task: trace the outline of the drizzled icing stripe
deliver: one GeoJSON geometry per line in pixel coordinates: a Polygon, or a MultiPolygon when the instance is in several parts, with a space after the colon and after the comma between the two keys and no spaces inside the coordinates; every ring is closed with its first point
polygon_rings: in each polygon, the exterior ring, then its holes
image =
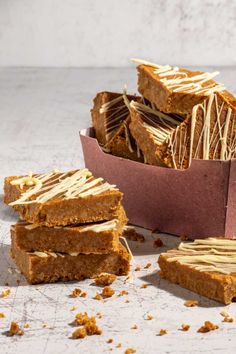
{"type": "Polygon", "coordinates": [[[99,112],[99,113],[103,114],[104,113],[110,113],[106,116],[105,123],[105,132],[106,140],[108,141],[114,134],[115,130],[119,128],[121,122],[128,116],[129,110],[127,104],[129,101],[127,97],[127,90],[126,85],[123,90],[123,94],[105,103],[100,107],[99,112]]]}
{"type": "MultiPolygon", "coordinates": [[[[236,156],[236,134],[235,117],[232,117],[233,113],[232,108],[226,105],[224,101],[219,105],[217,94],[211,94],[208,99],[201,104],[199,104],[193,107],[191,118],[191,127],[189,137],[189,148],[182,149],[178,149],[177,145],[181,143],[181,138],[178,134],[178,129],[169,137],[170,141],[169,145],[174,166],[179,166],[180,169],[184,166],[177,163],[180,159],[183,161],[189,157],[189,167],[193,158],[199,158],[205,160],[214,159],[218,158],[222,160],[228,160],[236,156]],[[200,119],[198,115],[199,113],[202,117],[201,129],[199,131],[199,125],[200,119]]],[[[178,127],[181,132],[181,126],[185,134],[187,134],[188,127],[183,125],[178,127]]]]}
{"type": "Polygon", "coordinates": [[[134,109],[142,116],[143,122],[143,126],[151,135],[154,141],[157,145],[161,145],[167,138],[171,133],[171,132],[175,130],[182,121],[182,117],[175,115],[173,117],[157,110],[146,105],[145,105],[131,100],[130,107],[134,109]]]}
{"type": "MultiPolygon", "coordinates": [[[[111,185],[105,181],[103,184],[103,179],[101,178],[94,179],[91,173],[88,169],[81,169],[83,170],[76,171],[71,175],[68,173],[62,174],[53,172],[36,177],[42,183],[37,183],[32,187],[22,193],[19,199],[9,204],[11,206],[24,204],[39,203],[44,203],[58,196],[62,199],[71,199],[80,197],[81,198],[86,197],[91,195],[95,195],[111,190],[117,190],[115,185],[111,185]],[[34,196],[34,199],[29,199],[34,196]],[[54,177],[56,173],[57,178],[54,177]]],[[[21,177],[23,178],[11,181],[11,184],[17,185],[21,185],[25,177],[21,177]]]]}
{"type": "Polygon", "coordinates": [[[193,268],[201,272],[217,272],[225,274],[230,274],[236,272],[236,240],[219,239],[213,238],[207,238],[209,239],[197,240],[191,243],[180,243],[180,244],[177,250],[172,250],[166,253],[168,262],[173,262],[177,261],[181,264],[187,265],[191,268],[193,268]]]}
{"type": "Polygon", "coordinates": [[[154,74],[156,74],[160,77],[160,81],[166,88],[171,89],[175,92],[182,92],[200,94],[207,96],[215,92],[221,92],[225,90],[224,85],[210,82],[213,78],[219,74],[218,71],[211,73],[205,72],[200,74],[196,74],[189,76],[189,74],[181,70],[177,67],[173,67],[169,65],[162,66],[157,64],[151,63],[147,61],[139,59],[132,59],[130,60],[139,65],[143,64],[144,65],[154,68],[154,74]]]}

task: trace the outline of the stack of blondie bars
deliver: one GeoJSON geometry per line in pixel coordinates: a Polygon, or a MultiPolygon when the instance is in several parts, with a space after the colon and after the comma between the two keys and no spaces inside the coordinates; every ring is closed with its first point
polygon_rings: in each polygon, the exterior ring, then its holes
{"type": "Polygon", "coordinates": [[[11,227],[11,254],[20,270],[31,284],[53,282],[57,281],[78,280],[94,277],[104,272],[119,275],[128,275],[130,264],[130,254],[120,242],[119,239],[127,222],[127,218],[122,203],[122,193],[113,185],[106,182],[101,178],[96,178],[86,169],[62,173],[58,171],[42,174],[30,174],[26,176],[12,176],[5,179],[4,189],[5,193],[5,203],[13,207],[20,214],[20,221],[11,227]]]}
{"type": "Polygon", "coordinates": [[[106,152],[125,158],[154,165],[179,169],[184,169],[190,166],[192,159],[199,159],[208,160],[212,159],[229,160],[236,157],[236,97],[221,84],[216,83],[213,79],[219,72],[213,72],[193,71],[167,65],[160,65],[136,59],[138,74],[138,90],[141,96],[129,96],[125,90],[122,94],[107,92],[101,92],[96,95],[92,112],[92,120],[97,140],[106,152]]]}

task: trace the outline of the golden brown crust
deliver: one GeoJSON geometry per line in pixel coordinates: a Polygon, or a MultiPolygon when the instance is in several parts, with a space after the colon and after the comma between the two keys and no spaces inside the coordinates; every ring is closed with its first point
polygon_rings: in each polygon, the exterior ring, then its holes
{"type": "MultiPolygon", "coordinates": [[[[123,195],[119,190],[109,190],[96,195],[90,195],[84,198],[77,197],[72,199],[65,199],[58,197],[48,200],[47,202],[41,203],[21,204],[13,206],[16,211],[19,212],[21,219],[25,220],[30,223],[43,225],[51,227],[54,226],[63,226],[73,224],[95,222],[114,219],[118,217],[121,202],[123,195]]],[[[7,205],[15,201],[29,188],[25,186],[21,190],[19,185],[12,185],[11,181],[21,177],[11,176],[4,179],[4,200],[7,205]]]]}
{"type": "MultiPolygon", "coordinates": [[[[119,250],[119,238],[122,234],[124,227],[127,222],[126,215],[122,206],[120,208],[117,220],[116,226],[108,230],[99,231],[97,232],[92,229],[83,231],[85,225],[77,225],[65,227],[52,227],[40,226],[38,227],[24,222],[20,222],[11,226],[11,233],[15,239],[17,244],[21,249],[29,252],[36,251],[46,251],[67,253],[71,253],[75,252],[87,254],[92,253],[107,253],[119,250]]],[[[95,226],[98,224],[90,224],[89,226],[95,226]]]]}
{"type": "Polygon", "coordinates": [[[158,262],[161,271],[160,273],[162,277],[170,281],[199,294],[223,303],[228,305],[236,295],[236,275],[226,275],[214,272],[201,272],[195,269],[183,264],[181,264],[177,261],[172,262],[168,262],[168,252],[160,255],[158,262]]]}
{"type": "Polygon", "coordinates": [[[40,257],[34,254],[30,254],[19,248],[13,235],[12,240],[11,255],[19,269],[25,276],[30,284],[43,283],[47,283],[59,281],[80,280],[87,278],[93,278],[104,272],[120,275],[124,275],[128,274],[130,267],[130,255],[120,243],[119,251],[108,254],[92,254],[88,255],[80,254],[77,256],[73,256],[66,254],[57,254],[56,257],[49,255],[46,257],[40,257]]]}

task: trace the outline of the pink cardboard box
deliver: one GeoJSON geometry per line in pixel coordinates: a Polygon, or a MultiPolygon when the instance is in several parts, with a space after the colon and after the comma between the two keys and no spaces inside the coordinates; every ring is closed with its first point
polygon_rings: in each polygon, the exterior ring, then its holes
{"type": "Polygon", "coordinates": [[[236,160],[225,161],[215,160],[208,161],[204,160],[193,160],[189,170],[177,170],[145,164],[117,157],[103,152],[94,136],[93,128],[81,130],[80,135],[84,155],[85,165],[95,176],[100,176],[112,184],[116,184],[124,194],[124,206],[131,224],[171,234],[187,236],[191,238],[202,238],[211,236],[218,237],[236,238],[236,160]]]}

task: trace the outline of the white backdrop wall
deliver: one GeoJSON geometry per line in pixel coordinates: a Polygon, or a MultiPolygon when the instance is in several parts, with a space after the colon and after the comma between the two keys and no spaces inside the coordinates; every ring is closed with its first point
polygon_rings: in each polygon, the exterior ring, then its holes
{"type": "Polygon", "coordinates": [[[162,63],[193,65],[215,65],[220,66],[236,64],[236,0],[0,0],[0,66],[95,66],[99,67],[110,66],[129,66],[129,57],[140,57],[162,63]]]}

